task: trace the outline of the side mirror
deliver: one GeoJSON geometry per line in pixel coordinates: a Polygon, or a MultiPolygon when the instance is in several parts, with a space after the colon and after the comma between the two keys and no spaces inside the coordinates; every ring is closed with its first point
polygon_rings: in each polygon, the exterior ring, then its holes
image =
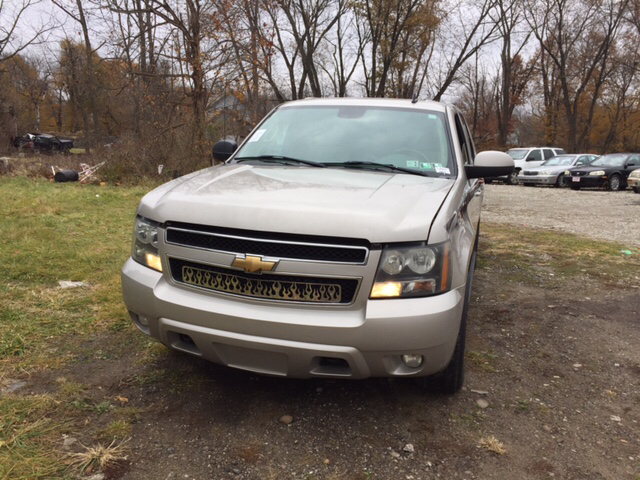
{"type": "Polygon", "coordinates": [[[514,168],[514,161],[508,154],[498,151],[485,151],[477,154],[472,165],[465,165],[465,171],[467,178],[478,178],[503,176],[511,174],[514,168]]]}
{"type": "Polygon", "coordinates": [[[212,151],[212,156],[215,161],[219,162],[223,162],[230,158],[237,148],[237,144],[233,141],[221,140],[214,144],[212,151]]]}

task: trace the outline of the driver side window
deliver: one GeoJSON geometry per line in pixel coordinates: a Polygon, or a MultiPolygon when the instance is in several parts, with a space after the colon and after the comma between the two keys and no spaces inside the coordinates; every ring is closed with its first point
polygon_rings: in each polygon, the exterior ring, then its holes
{"type": "Polygon", "coordinates": [[[538,161],[542,160],[542,153],[540,149],[534,149],[529,153],[526,160],[529,161],[538,161]]]}

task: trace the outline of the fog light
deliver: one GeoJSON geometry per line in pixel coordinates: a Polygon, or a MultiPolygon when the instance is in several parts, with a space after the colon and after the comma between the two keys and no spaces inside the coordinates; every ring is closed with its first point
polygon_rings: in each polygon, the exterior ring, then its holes
{"type": "Polygon", "coordinates": [[[138,318],[139,323],[143,326],[146,327],[150,326],[149,325],[149,321],[147,317],[139,315],[138,318]]]}
{"type": "Polygon", "coordinates": [[[386,282],[382,283],[374,283],[371,294],[371,298],[399,297],[402,292],[402,284],[399,282],[386,282]]]}
{"type": "Polygon", "coordinates": [[[161,258],[157,255],[150,253],[146,253],[145,257],[147,266],[160,272],[162,272],[162,265],[161,258]]]}
{"type": "Polygon", "coordinates": [[[402,355],[402,360],[406,366],[410,367],[411,368],[416,368],[421,366],[423,362],[424,359],[422,355],[416,354],[405,354],[407,355],[402,355]]]}

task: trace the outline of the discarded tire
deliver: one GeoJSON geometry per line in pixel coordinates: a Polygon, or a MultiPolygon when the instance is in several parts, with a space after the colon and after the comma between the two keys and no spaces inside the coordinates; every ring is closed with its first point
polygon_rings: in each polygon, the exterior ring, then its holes
{"type": "Polygon", "coordinates": [[[71,170],[62,170],[54,173],[54,182],[71,182],[79,180],[79,176],[78,172],[71,170]]]}

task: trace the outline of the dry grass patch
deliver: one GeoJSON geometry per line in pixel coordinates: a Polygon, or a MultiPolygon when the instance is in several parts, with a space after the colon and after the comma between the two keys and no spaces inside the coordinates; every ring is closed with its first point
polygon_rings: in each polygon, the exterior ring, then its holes
{"type": "Polygon", "coordinates": [[[503,443],[498,440],[493,436],[489,436],[487,437],[483,437],[479,440],[478,445],[483,448],[489,451],[497,454],[502,455],[508,453],[503,443]]]}
{"type": "Polygon", "coordinates": [[[115,439],[107,447],[101,444],[91,447],[87,447],[83,445],[84,451],[69,454],[73,465],[79,469],[82,473],[87,474],[98,471],[103,472],[108,468],[112,467],[119,462],[127,460],[127,449],[126,444],[130,439],[126,439],[117,443],[115,439]]]}

